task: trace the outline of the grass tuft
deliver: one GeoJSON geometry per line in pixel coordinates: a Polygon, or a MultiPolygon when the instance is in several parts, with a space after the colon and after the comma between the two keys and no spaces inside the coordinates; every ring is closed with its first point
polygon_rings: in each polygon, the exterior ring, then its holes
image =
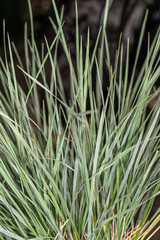
{"type": "Polygon", "coordinates": [[[103,26],[99,33],[92,53],[90,53],[89,38],[89,29],[85,51],[83,40],[79,35],[78,26],[78,12],[77,1],[75,5],[76,17],[76,70],[73,66],[72,55],[67,46],[63,29],[63,10],[59,16],[54,0],[53,5],[56,16],[57,24],[50,19],[56,36],[50,46],[46,38],[41,50],[37,48],[34,36],[33,22],[30,1],[28,0],[31,23],[31,39],[28,38],[27,27],[25,23],[24,44],[25,65],[23,65],[15,45],[10,42],[9,34],[5,38],[5,23],[4,27],[4,45],[5,59],[0,58],[0,81],[3,88],[0,92],[0,239],[34,240],[51,239],[108,239],[129,239],[143,239],[147,236],[151,236],[151,232],[160,219],[159,209],[148,223],[148,218],[154,199],[160,192],[160,142],[159,138],[160,126],[159,122],[160,112],[160,89],[151,92],[160,76],[160,36],[159,29],[152,44],[148,44],[147,57],[137,78],[136,73],[136,67],[138,63],[148,13],[146,13],[139,40],[135,62],[131,74],[129,70],[129,40],[127,46],[127,53],[125,59],[121,38],[115,57],[115,66],[111,65],[105,28],[107,20],[108,6],[107,0],[103,26]],[[58,47],[60,43],[63,47],[70,71],[69,77],[71,87],[69,100],[67,99],[64,84],[58,63],[58,47]],[[26,93],[21,87],[17,78],[17,67],[13,59],[13,53],[17,55],[18,68],[22,73],[28,89],[26,93]],[[49,61],[51,70],[50,82],[47,81],[46,70],[48,66],[47,61],[49,61]],[[103,73],[108,68],[108,86],[105,86],[105,81],[103,73]],[[149,102],[156,98],[154,106],[148,111],[149,102]],[[42,103],[39,94],[41,88],[44,93],[44,99],[42,103]]]}

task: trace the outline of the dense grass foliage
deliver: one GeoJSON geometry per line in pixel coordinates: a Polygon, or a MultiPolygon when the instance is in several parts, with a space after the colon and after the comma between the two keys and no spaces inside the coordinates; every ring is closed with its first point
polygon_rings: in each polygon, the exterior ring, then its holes
{"type": "Polygon", "coordinates": [[[160,156],[159,149],[160,145],[159,136],[160,126],[159,122],[160,112],[159,88],[150,94],[156,82],[160,77],[160,34],[158,30],[152,45],[148,42],[147,57],[137,77],[136,69],[141,47],[143,43],[143,36],[147,17],[146,13],[139,40],[135,62],[132,72],[129,72],[129,39],[128,41],[126,57],[123,56],[123,44],[120,40],[115,59],[115,65],[111,67],[107,38],[105,30],[107,18],[108,0],[106,4],[106,10],[104,14],[104,22],[96,41],[94,50],[90,53],[90,45],[89,30],[85,53],[83,49],[83,42],[78,32],[78,13],[77,4],[75,9],[77,18],[76,27],[76,70],[73,66],[72,57],[66,43],[63,31],[63,10],[59,17],[56,6],[53,0],[53,5],[57,20],[57,24],[51,20],[56,36],[51,45],[45,40],[45,48],[42,44],[41,54],[35,43],[31,8],[29,3],[32,33],[30,41],[28,38],[26,25],[24,40],[25,65],[23,65],[15,46],[11,44],[8,34],[6,38],[4,29],[4,42],[5,60],[0,59],[0,80],[4,90],[0,92],[0,239],[15,239],[19,240],[28,239],[126,239],[144,239],[160,219],[159,209],[148,224],[147,219],[155,197],[159,194],[160,184],[160,156]],[[66,99],[63,81],[57,60],[58,44],[63,46],[70,70],[70,100],[66,99]],[[13,50],[16,54],[19,64],[18,69],[22,71],[28,87],[29,92],[25,93],[19,84],[16,75],[16,66],[13,60],[13,50]],[[104,89],[103,84],[104,78],[103,74],[104,68],[108,68],[109,86],[104,89]],[[46,78],[46,63],[49,59],[51,68],[50,83],[46,78]],[[153,108],[148,111],[148,103],[156,97],[156,102],[153,108]],[[44,100],[41,105],[39,94],[40,87],[44,90],[44,100]],[[47,48],[47,53],[43,50],[47,48]]]}

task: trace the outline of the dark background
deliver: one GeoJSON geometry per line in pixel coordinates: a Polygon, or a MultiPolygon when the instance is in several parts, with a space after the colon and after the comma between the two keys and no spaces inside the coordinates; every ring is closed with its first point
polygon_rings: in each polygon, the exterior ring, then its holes
{"type": "MultiPolygon", "coordinates": [[[[127,38],[130,38],[131,69],[134,61],[134,56],[136,51],[139,33],[147,7],[149,9],[149,13],[145,36],[139,62],[140,68],[146,55],[146,50],[148,38],[148,32],[150,32],[151,40],[153,39],[160,23],[160,0],[113,0],[109,13],[107,27],[106,32],[107,30],[111,59],[111,63],[114,64],[114,58],[119,38],[121,32],[123,32],[124,49],[126,49],[127,38]]],[[[0,0],[0,52],[3,56],[3,19],[5,18],[6,31],[9,32],[11,41],[15,42],[22,57],[23,57],[23,48],[24,22],[28,22],[28,29],[30,32],[30,25],[27,0],[0,0]]],[[[103,11],[105,4],[105,0],[78,0],[79,18],[79,25],[80,33],[83,37],[84,44],[85,43],[87,34],[88,26],[90,26],[90,39],[91,50],[94,45],[99,28],[103,20],[103,11]]],[[[31,2],[34,20],[34,24],[36,43],[40,46],[42,41],[44,41],[44,35],[46,35],[49,42],[51,42],[55,35],[50,23],[48,16],[51,16],[54,21],[56,22],[51,0],[31,0],[31,2]]],[[[60,12],[62,4],[64,4],[64,17],[65,23],[63,27],[68,45],[71,50],[72,55],[74,60],[75,54],[75,8],[74,0],[55,0],[59,11],[60,12]]],[[[60,48],[59,55],[62,65],[63,65],[64,60],[62,56],[63,54],[60,48]]]]}

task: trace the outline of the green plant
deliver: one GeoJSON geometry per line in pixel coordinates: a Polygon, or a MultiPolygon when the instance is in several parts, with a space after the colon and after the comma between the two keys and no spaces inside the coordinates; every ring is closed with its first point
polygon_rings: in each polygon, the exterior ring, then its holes
{"type": "Polygon", "coordinates": [[[159,118],[160,114],[158,88],[152,96],[150,92],[160,75],[159,63],[160,59],[160,37],[159,29],[151,47],[148,41],[147,57],[134,85],[136,67],[141,48],[147,16],[145,17],[141,32],[134,67],[129,79],[129,43],[128,41],[126,60],[122,64],[123,54],[123,45],[120,40],[115,59],[115,66],[111,66],[105,29],[107,18],[108,1],[107,0],[103,26],[101,30],[101,45],[98,53],[99,34],[91,58],[89,50],[89,30],[85,54],[82,49],[82,40],[78,32],[78,11],[76,3],[76,39],[77,67],[76,72],[73,67],[71,55],[67,47],[63,30],[63,10],[59,17],[54,0],[53,3],[58,26],[50,19],[56,34],[55,38],[50,47],[45,37],[46,53],[44,53],[44,45],[40,56],[35,42],[31,9],[29,1],[32,34],[31,41],[27,41],[27,28],[25,24],[25,46],[26,66],[23,65],[14,44],[11,46],[8,34],[6,39],[4,30],[4,40],[5,62],[1,60],[0,77],[4,92],[0,92],[0,205],[0,239],[137,239],[143,239],[159,220],[159,209],[151,220],[155,221],[148,227],[146,223],[155,196],[159,194],[160,183],[159,140],[159,118]],[[69,64],[70,72],[71,89],[70,94],[71,98],[68,104],[67,102],[57,60],[57,53],[59,42],[61,42],[69,64]],[[28,94],[23,91],[17,81],[12,53],[13,48],[19,61],[19,67],[23,73],[28,87],[28,94]],[[106,61],[109,73],[109,85],[105,99],[102,88],[103,78],[104,55],[106,55],[106,61]],[[45,64],[48,58],[50,62],[51,68],[50,84],[46,81],[45,64]],[[157,102],[147,115],[147,107],[150,100],[157,96],[157,102]],[[41,106],[39,96],[39,86],[45,91],[45,100],[41,106]],[[96,92],[93,92],[92,82],[96,80],[96,92]],[[91,74],[95,64],[96,70],[96,78],[91,74]],[[6,41],[8,44],[9,56],[7,56],[7,50],[6,41]],[[125,65],[125,72],[123,75],[123,65],[125,65]],[[89,101],[89,110],[86,106],[89,101]],[[43,82],[39,81],[40,77],[43,82]]]}

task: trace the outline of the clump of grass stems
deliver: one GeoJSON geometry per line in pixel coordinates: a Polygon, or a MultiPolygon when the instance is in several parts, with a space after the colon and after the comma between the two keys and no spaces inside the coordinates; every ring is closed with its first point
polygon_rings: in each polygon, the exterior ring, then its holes
{"type": "Polygon", "coordinates": [[[108,2],[107,0],[103,26],[98,35],[94,50],[90,54],[89,30],[85,53],[83,49],[83,43],[78,31],[78,10],[76,2],[76,53],[77,69],[73,68],[72,57],[67,45],[63,31],[63,9],[59,16],[54,0],[53,5],[57,21],[57,25],[50,19],[56,35],[51,45],[45,40],[46,54],[42,45],[41,54],[35,42],[31,8],[29,0],[29,9],[31,21],[31,39],[28,41],[27,25],[25,25],[24,45],[25,65],[21,61],[15,46],[10,41],[9,34],[6,39],[4,26],[4,42],[5,60],[0,59],[0,80],[4,90],[0,92],[0,208],[0,239],[15,239],[19,240],[30,239],[137,239],[143,239],[148,236],[160,219],[159,209],[154,215],[149,223],[147,221],[154,199],[159,193],[160,185],[159,120],[160,112],[159,105],[160,101],[158,88],[153,95],[150,95],[151,90],[160,76],[160,35],[158,31],[152,44],[148,41],[147,57],[137,78],[136,69],[142,43],[147,17],[146,13],[140,36],[134,65],[131,74],[129,70],[129,42],[128,40],[126,59],[123,58],[123,45],[120,41],[115,58],[115,64],[111,67],[107,38],[105,31],[108,11],[108,2]],[[63,46],[70,70],[70,100],[67,101],[57,58],[59,43],[63,46]],[[18,83],[15,70],[17,67],[13,60],[13,50],[16,54],[19,64],[19,71],[22,71],[28,87],[27,95],[18,83]],[[104,66],[108,68],[109,76],[109,86],[106,90],[107,96],[103,95],[103,74],[104,66]],[[46,60],[49,60],[51,69],[50,83],[46,82],[46,60]],[[158,97],[154,107],[147,113],[148,104],[154,97],[158,97]],[[41,106],[39,94],[39,87],[45,91],[45,100],[41,106]],[[93,81],[96,81],[96,91],[93,91],[93,81]],[[96,76],[92,76],[94,66],[96,70],[96,76]]]}

